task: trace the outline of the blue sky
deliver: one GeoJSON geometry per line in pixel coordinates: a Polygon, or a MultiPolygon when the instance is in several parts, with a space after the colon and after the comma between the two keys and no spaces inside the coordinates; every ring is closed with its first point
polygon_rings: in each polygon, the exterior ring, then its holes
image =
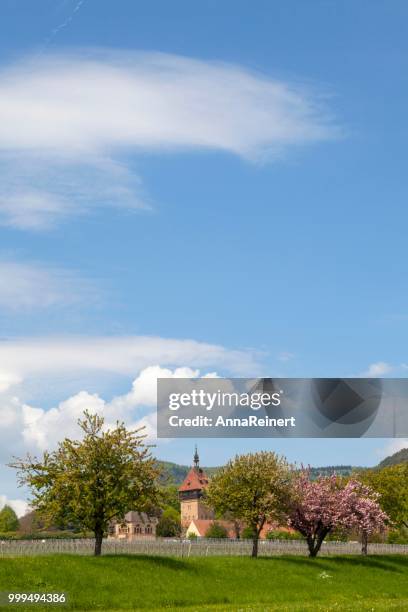
{"type": "MultiPolygon", "coordinates": [[[[40,447],[55,431],[65,431],[82,403],[101,402],[111,418],[117,409],[131,424],[151,413],[151,399],[129,399],[133,381],[149,366],[193,368],[227,375],[334,376],[370,374],[406,376],[408,330],[408,296],[406,278],[407,183],[405,169],[407,81],[405,77],[408,46],[404,30],[408,12],[406,2],[296,1],[217,2],[94,0],[3,0],[0,10],[0,162],[3,178],[0,194],[0,390],[3,396],[3,433],[15,450],[40,447]]],[[[343,463],[370,465],[399,445],[382,440],[288,441],[269,444],[292,459],[315,465],[343,463]]],[[[202,462],[215,465],[244,448],[268,448],[267,441],[210,441],[201,443],[202,462]]],[[[172,461],[188,462],[194,440],[158,444],[157,454],[172,461]]],[[[13,475],[1,469],[0,499],[18,498],[13,475]]]]}

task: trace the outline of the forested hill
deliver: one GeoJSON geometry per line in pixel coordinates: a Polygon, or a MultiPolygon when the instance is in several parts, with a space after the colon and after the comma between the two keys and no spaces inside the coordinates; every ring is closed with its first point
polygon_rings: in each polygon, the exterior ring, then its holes
{"type": "Polygon", "coordinates": [[[390,456],[386,458],[378,464],[378,468],[382,468],[387,467],[398,464],[408,462],[408,448],[404,448],[390,456]]]}
{"type": "MultiPolygon", "coordinates": [[[[188,472],[191,466],[183,465],[165,461],[158,461],[163,471],[163,480],[169,483],[178,485],[182,483],[188,472]]],[[[326,476],[335,473],[344,476],[349,476],[355,470],[359,471],[363,469],[356,466],[346,465],[335,465],[333,466],[311,467],[311,475],[312,479],[316,478],[320,475],[326,476]]],[[[408,447],[386,458],[378,464],[377,468],[382,468],[404,462],[408,462],[408,447]]],[[[210,478],[221,467],[203,467],[204,470],[210,478]]]]}
{"type": "MultiPolygon", "coordinates": [[[[163,472],[163,480],[168,481],[169,484],[181,484],[188,472],[191,466],[183,465],[165,461],[158,461],[159,464],[163,472]]],[[[311,475],[313,479],[320,475],[329,475],[335,473],[346,476],[350,475],[355,468],[349,465],[340,465],[336,466],[327,466],[311,468],[311,475]]],[[[221,467],[203,467],[203,468],[207,475],[211,477],[221,467]]]]}

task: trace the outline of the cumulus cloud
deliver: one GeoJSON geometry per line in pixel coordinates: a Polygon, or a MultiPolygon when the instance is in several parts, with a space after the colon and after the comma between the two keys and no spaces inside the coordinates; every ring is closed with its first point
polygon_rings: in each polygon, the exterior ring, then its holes
{"type": "MultiPolygon", "coordinates": [[[[13,446],[19,449],[23,448],[34,452],[39,450],[52,449],[62,437],[78,437],[80,433],[77,422],[83,415],[84,410],[103,416],[107,428],[112,426],[118,421],[124,421],[128,427],[135,428],[144,427],[144,434],[150,439],[156,438],[156,426],[157,378],[195,378],[200,376],[200,370],[187,367],[182,367],[171,369],[158,366],[149,366],[141,371],[134,380],[130,391],[123,395],[116,396],[108,401],[95,394],[83,390],[61,402],[56,406],[47,410],[22,403],[14,397],[8,407],[0,408],[0,417],[9,429],[8,436],[13,439],[13,446]]],[[[217,373],[211,372],[202,375],[206,377],[215,377],[217,373]]]]}
{"type": "Polygon", "coordinates": [[[22,382],[22,378],[18,374],[9,372],[0,370],[0,394],[8,390],[13,386],[18,384],[22,382]]]}
{"type": "MultiPolygon", "coordinates": [[[[148,406],[155,406],[157,402],[157,378],[196,378],[200,376],[200,370],[187,367],[179,367],[172,370],[168,368],[163,368],[159,366],[151,366],[144,369],[140,374],[133,382],[131,392],[126,397],[128,402],[132,405],[142,404],[148,406]]],[[[214,371],[201,376],[206,378],[218,376],[214,371]]]]}
{"type": "Polygon", "coordinates": [[[146,425],[146,433],[151,437],[155,435],[156,427],[155,405],[157,377],[196,377],[203,369],[206,376],[217,376],[212,368],[237,375],[257,374],[259,370],[257,355],[251,352],[229,350],[221,346],[202,343],[191,340],[177,340],[152,337],[100,337],[90,338],[12,340],[0,342],[0,415],[1,431],[0,462],[6,463],[14,455],[20,456],[28,450],[48,447],[62,436],[78,433],[76,422],[85,408],[103,414],[109,425],[121,419],[131,425],[146,425]],[[105,400],[98,394],[87,391],[87,384],[99,384],[109,376],[118,378],[134,376],[134,372],[140,372],[128,393],[117,395],[109,401],[105,400]],[[56,402],[63,393],[71,394],[69,398],[46,410],[36,405],[35,394],[40,395],[47,403],[56,402]],[[183,362],[191,363],[190,367],[178,367],[183,362]],[[144,410],[134,413],[135,408],[142,406],[144,410]],[[149,365],[161,362],[162,366],[149,365]]]}
{"type": "Polygon", "coordinates": [[[85,409],[93,413],[103,414],[105,403],[97,394],[90,394],[85,391],[81,391],[76,395],[60,403],[57,407],[46,410],[25,405],[22,409],[23,426],[22,435],[26,447],[36,450],[43,450],[53,448],[62,437],[78,437],[79,432],[77,423],[78,419],[82,416],[85,409]]]}
{"type": "MultiPolygon", "coordinates": [[[[0,261],[0,309],[16,310],[38,308],[46,308],[58,305],[67,305],[85,300],[95,300],[96,292],[91,283],[84,280],[70,271],[40,264],[30,264],[12,261],[0,261]]],[[[0,392],[2,382],[0,373],[0,392]]]]}
{"type": "Polygon", "coordinates": [[[88,210],[97,203],[134,208],[146,206],[146,201],[140,189],[140,180],[123,160],[129,155],[144,151],[221,150],[252,160],[280,155],[290,147],[336,138],[340,134],[317,95],[300,86],[253,72],[240,66],[157,53],[99,51],[63,54],[25,60],[3,69],[0,74],[0,163],[7,171],[0,190],[0,213],[3,223],[22,228],[46,228],[67,215],[88,210]]]}

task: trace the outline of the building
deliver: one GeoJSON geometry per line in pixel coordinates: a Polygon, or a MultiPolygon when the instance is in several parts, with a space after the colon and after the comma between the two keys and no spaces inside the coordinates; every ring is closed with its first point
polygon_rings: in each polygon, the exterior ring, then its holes
{"type": "Polygon", "coordinates": [[[239,535],[239,529],[237,529],[237,525],[231,521],[219,520],[214,521],[214,519],[208,520],[193,519],[190,523],[186,531],[186,536],[188,537],[193,535],[198,538],[205,537],[207,532],[211,526],[215,523],[225,528],[227,535],[228,539],[236,539],[239,535]]]}
{"type": "Polygon", "coordinates": [[[109,537],[119,539],[125,539],[129,540],[138,539],[152,539],[156,537],[156,529],[158,521],[158,518],[154,516],[150,516],[144,512],[129,511],[131,512],[126,513],[122,522],[112,522],[110,530],[109,537]]]}
{"type": "Polygon", "coordinates": [[[179,489],[180,508],[181,518],[181,524],[183,531],[187,530],[193,520],[208,520],[210,521],[214,519],[214,512],[204,504],[203,497],[205,490],[209,483],[208,478],[204,471],[199,466],[199,457],[196,446],[193,462],[194,464],[190,470],[179,489]]]}
{"type": "MultiPolygon", "coordinates": [[[[209,480],[203,469],[199,467],[199,458],[196,446],[193,462],[194,464],[190,470],[179,489],[181,524],[182,530],[185,536],[189,536],[194,535],[199,538],[204,537],[211,526],[214,522],[223,526],[227,532],[227,537],[233,539],[241,537],[245,524],[241,521],[216,520],[213,510],[206,506],[203,499],[205,490],[209,484],[209,480]]],[[[260,534],[260,539],[266,538],[269,530],[292,531],[286,527],[282,527],[277,523],[265,523],[260,534]]]]}

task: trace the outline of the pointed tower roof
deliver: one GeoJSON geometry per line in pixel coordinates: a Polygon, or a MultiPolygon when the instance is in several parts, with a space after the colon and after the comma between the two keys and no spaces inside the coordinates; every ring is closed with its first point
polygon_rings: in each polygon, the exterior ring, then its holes
{"type": "Polygon", "coordinates": [[[195,445],[195,451],[193,460],[195,468],[199,468],[199,457],[197,447],[197,445],[195,445]]]}
{"type": "Polygon", "coordinates": [[[179,492],[188,491],[201,491],[207,487],[209,483],[208,478],[204,471],[199,466],[199,458],[197,449],[196,445],[193,461],[194,465],[189,471],[181,486],[179,488],[179,492]]]}

